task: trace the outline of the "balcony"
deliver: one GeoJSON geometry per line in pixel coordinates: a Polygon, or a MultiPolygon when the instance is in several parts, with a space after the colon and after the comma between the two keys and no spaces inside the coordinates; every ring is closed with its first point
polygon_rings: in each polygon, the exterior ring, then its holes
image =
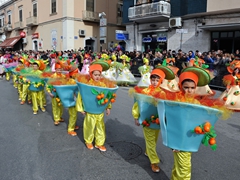
{"type": "Polygon", "coordinates": [[[141,22],[152,22],[168,20],[170,17],[171,11],[171,7],[170,3],[163,1],[159,1],[161,2],[150,3],[138,5],[133,6],[128,9],[128,17],[130,21],[141,22]]]}
{"type": "Polygon", "coordinates": [[[0,27],[0,34],[3,34],[4,32],[4,27],[0,27]]]}
{"type": "Polygon", "coordinates": [[[12,31],[12,25],[11,24],[7,24],[4,26],[4,30],[8,32],[12,31]]]}
{"type": "Polygon", "coordinates": [[[89,11],[83,10],[82,13],[82,17],[83,21],[95,22],[99,22],[100,21],[99,14],[100,13],[89,11]]]}
{"type": "Polygon", "coordinates": [[[22,21],[19,21],[15,23],[14,26],[15,30],[19,30],[24,29],[24,26],[22,21]]]}
{"type": "Polygon", "coordinates": [[[122,25],[122,17],[117,17],[117,25],[122,25]]]}
{"type": "Polygon", "coordinates": [[[37,17],[31,16],[33,17],[28,17],[26,20],[26,25],[29,26],[37,26],[38,25],[38,21],[37,17]]]}

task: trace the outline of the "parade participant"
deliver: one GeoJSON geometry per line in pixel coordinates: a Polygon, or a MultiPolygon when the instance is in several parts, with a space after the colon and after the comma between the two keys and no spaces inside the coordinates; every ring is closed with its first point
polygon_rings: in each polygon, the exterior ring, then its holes
{"type": "MultiPolygon", "coordinates": [[[[30,84],[28,83],[26,77],[22,77],[22,83],[23,81],[22,85],[23,83],[22,88],[22,93],[21,100],[20,104],[22,105],[25,104],[26,98],[28,99],[28,103],[31,104],[31,91],[29,89],[30,84]]],[[[18,61],[21,61],[23,63],[25,68],[28,68],[30,64],[28,60],[27,59],[23,59],[23,58],[18,61]]]]}
{"type": "Polygon", "coordinates": [[[20,71],[25,68],[24,67],[23,61],[19,60],[18,62],[18,66],[14,69],[16,70],[14,70],[15,74],[16,77],[14,78],[17,85],[18,93],[19,97],[19,101],[21,101],[23,89],[23,85],[21,81],[22,76],[20,75],[20,71]]]}
{"type": "Polygon", "coordinates": [[[90,55],[89,54],[85,54],[84,58],[83,65],[81,72],[81,74],[89,74],[89,66],[92,61],[92,59],[90,55]]]}
{"type": "Polygon", "coordinates": [[[227,68],[228,72],[232,74],[226,75],[225,75],[223,79],[223,82],[226,86],[226,90],[221,94],[222,95],[218,98],[226,103],[224,103],[228,109],[240,111],[240,100],[239,96],[240,92],[240,86],[239,88],[240,82],[240,61],[234,60],[227,68]]]}
{"type": "Polygon", "coordinates": [[[136,82],[136,80],[132,73],[131,73],[129,69],[130,69],[129,61],[130,61],[129,57],[125,54],[120,57],[121,61],[122,59],[122,65],[118,67],[117,68],[117,74],[118,72],[117,80],[118,84],[124,85],[125,86],[129,86],[130,83],[132,83],[136,82]]]}
{"type": "MultiPolygon", "coordinates": [[[[160,130],[160,126],[158,121],[157,124],[159,125],[153,124],[146,124],[142,123],[144,136],[146,147],[145,155],[149,158],[151,164],[151,168],[153,172],[157,172],[156,173],[160,171],[160,169],[158,165],[160,162],[156,149],[157,142],[160,130]]],[[[147,88],[143,89],[141,93],[152,96],[157,96],[158,98],[165,99],[166,97],[166,93],[162,90],[160,86],[163,81],[165,78],[170,80],[174,78],[174,75],[172,71],[166,67],[161,66],[157,66],[159,67],[155,69],[151,72],[150,79],[150,81],[151,85],[147,88]]],[[[135,102],[132,109],[132,114],[135,120],[135,125],[140,126],[139,119],[141,115],[138,102],[135,102]]],[[[146,107],[149,108],[149,106],[146,107]]]]}
{"type": "Polygon", "coordinates": [[[141,78],[137,85],[137,86],[142,87],[147,87],[151,84],[150,80],[150,76],[151,70],[152,70],[150,65],[149,64],[149,60],[146,58],[143,59],[144,65],[139,67],[138,69],[141,75],[141,78]]]}
{"type": "MultiPolygon", "coordinates": [[[[44,90],[40,90],[36,89],[38,90],[34,91],[31,90],[32,98],[32,103],[33,113],[35,116],[38,112],[38,106],[40,106],[40,109],[43,111],[41,112],[45,112],[46,110],[43,105],[43,97],[45,93],[44,94],[44,90]]],[[[37,60],[35,61],[33,61],[33,65],[32,66],[33,70],[32,70],[31,74],[35,76],[40,76],[42,74],[42,70],[46,67],[44,67],[44,63],[37,60]]],[[[36,82],[32,82],[30,83],[34,83],[36,82]]]]}
{"type": "MultiPolygon", "coordinates": [[[[46,90],[51,98],[52,105],[52,109],[54,124],[56,126],[60,124],[60,122],[64,122],[63,117],[62,119],[63,111],[63,107],[62,105],[57,98],[56,89],[50,87],[53,87],[51,86],[47,86],[46,90]]],[[[60,63],[56,63],[55,66],[55,73],[50,76],[50,78],[64,78],[67,77],[63,74],[62,73],[62,67],[60,63]]]]}
{"type": "MultiPolygon", "coordinates": [[[[85,113],[85,109],[80,92],[79,93],[77,98],[76,107],[77,111],[78,111],[84,115],[85,115],[83,127],[83,135],[86,146],[90,150],[94,148],[93,143],[95,137],[95,148],[99,149],[101,151],[106,151],[106,147],[104,145],[106,137],[105,127],[104,120],[104,112],[100,114],[93,114],[86,111],[85,113]]],[[[89,74],[90,78],[88,82],[89,85],[105,87],[107,86],[101,81],[101,74],[103,70],[102,66],[99,64],[91,64],[89,68],[89,74]]],[[[106,109],[106,115],[110,115],[111,104],[109,104],[106,109]]],[[[95,98],[94,100],[93,104],[94,102],[95,104],[95,98]]]]}
{"type": "Polygon", "coordinates": [[[109,63],[110,67],[107,71],[103,71],[102,74],[102,76],[110,80],[115,81],[116,81],[117,76],[116,75],[116,66],[117,64],[116,59],[117,59],[115,54],[113,53],[111,57],[111,59],[107,54],[103,54],[102,53],[101,58],[100,60],[104,60],[109,63]]]}
{"type": "MultiPolygon", "coordinates": [[[[205,71],[201,69],[197,68],[186,68],[185,71],[180,74],[179,79],[179,87],[181,92],[177,95],[175,100],[188,103],[200,104],[200,102],[199,102],[194,98],[195,96],[196,89],[198,85],[202,85],[202,86],[206,84],[210,81],[210,77],[208,74],[204,73],[205,71]],[[207,83],[203,84],[203,82],[205,79],[207,83]]],[[[191,178],[191,152],[180,151],[175,149],[173,150],[174,160],[174,167],[173,165],[171,180],[190,180],[191,178]]]]}

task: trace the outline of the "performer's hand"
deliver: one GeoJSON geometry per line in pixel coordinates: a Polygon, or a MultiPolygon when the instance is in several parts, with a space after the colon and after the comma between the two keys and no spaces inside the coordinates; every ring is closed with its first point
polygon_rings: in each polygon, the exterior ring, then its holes
{"type": "Polygon", "coordinates": [[[136,126],[140,126],[140,124],[138,120],[139,119],[135,119],[135,124],[136,126]]]}
{"type": "Polygon", "coordinates": [[[49,93],[50,97],[53,98],[55,96],[51,93],[49,93]]]}
{"type": "Polygon", "coordinates": [[[174,149],[171,151],[176,152],[181,152],[178,150],[174,149]]]}
{"type": "Polygon", "coordinates": [[[86,114],[87,113],[83,111],[83,112],[80,113],[85,116],[86,114]]]}
{"type": "Polygon", "coordinates": [[[110,109],[106,109],[106,114],[107,116],[110,115],[110,109]]]}

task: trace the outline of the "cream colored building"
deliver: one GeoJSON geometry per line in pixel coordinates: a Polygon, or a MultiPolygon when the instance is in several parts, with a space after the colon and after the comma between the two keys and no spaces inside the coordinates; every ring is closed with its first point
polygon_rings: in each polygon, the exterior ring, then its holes
{"type": "Polygon", "coordinates": [[[104,49],[107,48],[114,43],[120,43],[115,38],[115,30],[125,30],[125,28],[122,24],[122,0],[0,0],[0,38],[1,42],[0,47],[7,48],[30,50],[49,50],[53,49],[60,50],[68,50],[81,48],[85,47],[94,51],[99,51],[100,47],[104,49]],[[101,38],[100,35],[100,19],[99,15],[105,15],[101,17],[107,20],[106,27],[101,27],[101,38]],[[26,34],[26,38],[20,38],[21,31],[26,34]]]}

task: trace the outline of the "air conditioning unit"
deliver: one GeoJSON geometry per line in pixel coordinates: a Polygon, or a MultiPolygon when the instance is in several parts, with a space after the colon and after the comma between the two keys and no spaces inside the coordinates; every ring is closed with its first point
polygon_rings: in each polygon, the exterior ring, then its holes
{"type": "Polygon", "coordinates": [[[182,27],[182,21],[181,17],[177,17],[175,18],[170,18],[169,21],[169,27],[171,28],[178,27],[182,27]]]}
{"type": "Polygon", "coordinates": [[[22,38],[22,42],[23,44],[27,44],[27,38],[22,38]]]}
{"type": "Polygon", "coordinates": [[[79,36],[85,36],[85,30],[83,30],[79,29],[79,36]]]}

